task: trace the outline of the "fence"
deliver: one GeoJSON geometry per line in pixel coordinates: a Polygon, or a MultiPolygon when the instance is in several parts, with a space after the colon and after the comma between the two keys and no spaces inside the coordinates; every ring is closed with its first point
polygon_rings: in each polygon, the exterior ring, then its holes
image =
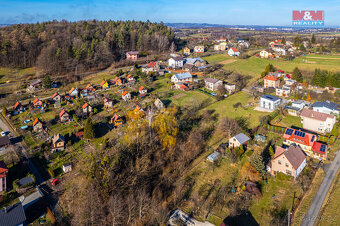
{"type": "MultiPolygon", "coordinates": [[[[318,138],[316,139],[319,141],[325,142],[332,145],[335,142],[336,138],[336,137],[332,135],[326,136],[328,135],[317,135],[318,138]]],[[[284,133],[286,129],[286,127],[283,127],[272,125],[271,125],[268,124],[263,127],[269,131],[270,131],[278,133],[284,133]]]]}

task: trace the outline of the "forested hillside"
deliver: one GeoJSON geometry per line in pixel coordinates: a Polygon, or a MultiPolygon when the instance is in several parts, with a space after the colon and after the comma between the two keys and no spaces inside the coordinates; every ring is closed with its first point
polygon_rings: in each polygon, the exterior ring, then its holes
{"type": "Polygon", "coordinates": [[[52,74],[56,74],[67,73],[71,71],[85,71],[92,68],[98,68],[108,66],[114,62],[124,58],[125,52],[130,50],[149,51],[156,53],[167,51],[170,47],[174,40],[174,35],[172,31],[162,23],[158,23],[129,21],[94,21],[89,21],[69,22],[65,21],[57,22],[57,21],[32,24],[21,24],[5,27],[0,29],[0,66],[5,67],[25,68],[35,66],[47,73],[52,74]]]}

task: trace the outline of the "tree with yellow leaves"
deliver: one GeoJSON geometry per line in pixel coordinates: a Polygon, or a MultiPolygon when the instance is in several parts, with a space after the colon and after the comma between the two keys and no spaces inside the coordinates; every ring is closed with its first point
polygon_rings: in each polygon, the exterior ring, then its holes
{"type": "Polygon", "coordinates": [[[175,116],[177,111],[177,107],[172,107],[174,108],[170,108],[163,112],[157,115],[154,121],[153,122],[153,126],[157,132],[163,148],[168,148],[170,149],[174,147],[176,143],[176,139],[178,131],[178,124],[177,120],[175,116]]]}
{"type": "Polygon", "coordinates": [[[259,172],[257,170],[250,162],[245,162],[241,169],[241,175],[243,179],[247,179],[251,181],[259,181],[261,180],[261,176],[259,172]]]}

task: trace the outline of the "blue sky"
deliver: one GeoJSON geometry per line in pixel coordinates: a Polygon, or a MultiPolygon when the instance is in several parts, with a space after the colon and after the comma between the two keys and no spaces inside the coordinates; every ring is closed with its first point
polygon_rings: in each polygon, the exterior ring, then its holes
{"type": "Polygon", "coordinates": [[[282,1],[256,0],[159,0],[91,0],[87,1],[83,0],[58,0],[54,1],[46,0],[0,0],[0,24],[19,23],[32,23],[56,19],[59,20],[65,19],[71,21],[92,19],[107,20],[148,20],[156,22],[179,22],[202,23],[210,23],[234,25],[291,25],[292,10],[325,10],[325,24],[328,26],[340,26],[340,0],[324,0],[320,1],[312,0],[286,0],[282,1]]]}

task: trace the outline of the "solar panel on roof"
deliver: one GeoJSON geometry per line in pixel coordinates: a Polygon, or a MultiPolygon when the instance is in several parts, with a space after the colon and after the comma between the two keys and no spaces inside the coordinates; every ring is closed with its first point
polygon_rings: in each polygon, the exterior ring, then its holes
{"type": "Polygon", "coordinates": [[[288,135],[292,135],[293,131],[293,129],[288,128],[285,133],[288,135]]]}
{"type": "Polygon", "coordinates": [[[326,148],[326,145],[321,145],[320,150],[321,152],[325,152],[326,148]]]}

